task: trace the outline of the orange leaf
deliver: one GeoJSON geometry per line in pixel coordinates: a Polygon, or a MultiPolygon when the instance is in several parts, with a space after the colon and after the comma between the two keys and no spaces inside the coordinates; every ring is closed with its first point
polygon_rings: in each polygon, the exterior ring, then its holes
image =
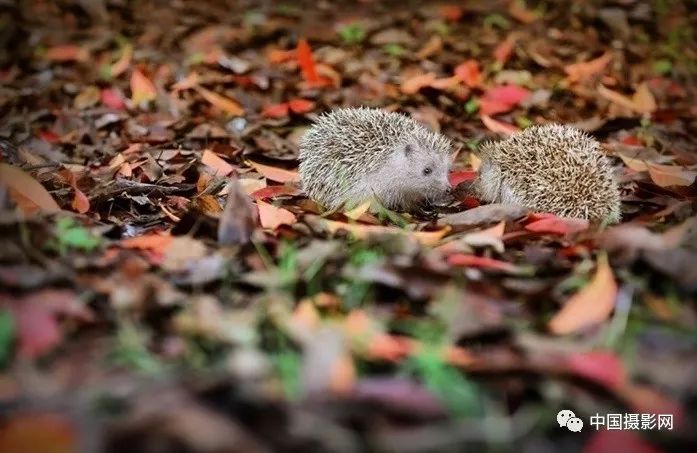
{"type": "Polygon", "coordinates": [[[12,415],[7,418],[0,429],[0,451],[7,452],[38,453],[72,453],[79,450],[75,427],[69,420],[59,415],[45,412],[46,413],[25,413],[12,415]]]}
{"type": "Polygon", "coordinates": [[[350,392],[354,385],[356,378],[356,372],[351,355],[347,353],[344,353],[334,359],[330,365],[329,388],[333,393],[344,395],[350,392]]]}
{"type": "Polygon", "coordinates": [[[173,239],[173,237],[167,234],[162,234],[152,233],[150,234],[123,239],[119,243],[119,245],[124,248],[129,249],[148,250],[164,254],[171,243],[173,239]]]}
{"type": "Polygon", "coordinates": [[[513,17],[519,21],[525,24],[531,23],[538,19],[538,14],[533,11],[526,8],[524,1],[513,0],[509,4],[508,13],[513,17]]]}
{"type": "Polygon", "coordinates": [[[299,39],[297,47],[297,55],[298,63],[301,69],[303,79],[307,82],[312,83],[320,83],[321,81],[316,68],[311,48],[306,39],[299,39]]]}
{"type": "Polygon", "coordinates": [[[516,38],[511,35],[509,35],[506,39],[497,46],[493,53],[493,55],[496,61],[503,65],[507,62],[511,55],[514,49],[516,38]]]}
{"type": "Polygon", "coordinates": [[[287,116],[289,113],[289,103],[281,103],[279,104],[275,104],[265,107],[262,113],[263,116],[271,118],[279,118],[287,116]]]}
{"type": "Polygon", "coordinates": [[[555,334],[567,334],[576,332],[607,320],[614,308],[617,295],[617,286],[606,256],[602,255],[598,260],[596,273],[590,282],[578,292],[569,298],[562,308],[550,321],[548,325],[551,332],[555,334]]]}
{"type": "Polygon", "coordinates": [[[478,87],[481,83],[483,78],[481,72],[478,62],[475,60],[467,60],[456,67],[454,71],[455,75],[464,83],[471,88],[478,87]]]}
{"type": "Polygon", "coordinates": [[[660,187],[681,186],[689,186],[693,184],[697,176],[697,172],[683,169],[682,167],[646,163],[649,174],[653,182],[660,187]]]}
{"type": "Polygon", "coordinates": [[[514,273],[519,271],[518,267],[511,263],[486,257],[482,257],[474,255],[458,253],[459,254],[454,254],[448,257],[447,262],[450,266],[467,267],[472,267],[514,273]]]}
{"type": "Polygon", "coordinates": [[[273,49],[267,53],[267,59],[269,63],[276,64],[285,62],[296,58],[297,53],[296,49],[287,50],[273,49]]]}
{"type": "Polygon", "coordinates": [[[299,114],[306,113],[313,110],[316,104],[312,101],[300,98],[292,99],[287,103],[290,109],[293,113],[299,114]]]}
{"type": "Polygon", "coordinates": [[[77,187],[77,182],[76,177],[74,173],[68,169],[63,169],[60,174],[66,179],[74,191],[74,196],[73,200],[71,204],[72,208],[79,213],[83,214],[89,211],[90,205],[89,200],[85,194],[77,187]]]}
{"type": "Polygon", "coordinates": [[[134,69],[130,80],[131,98],[134,104],[138,105],[142,102],[148,102],[155,99],[157,93],[156,88],[152,81],[148,78],[138,69],[134,69]]]}
{"type": "Polygon", "coordinates": [[[496,120],[487,115],[480,115],[480,117],[485,126],[491,131],[503,135],[510,135],[514,133],[519,131],[520,129],[513,125],[496,120]]]}
{"type": "Polygon", "coordinates": [[[274,229],[283,224],[291,225],[297,222],[295,215],[291,212],[283,208],[277,207],[263,201],[257,200],[257,204],[259,211],[259,217],[261,226],[265,228],[274,229]]]}
{"type": "Polygon", "coordinates": [[[586,230],[589,226],[589,222],[585,219],[573,218],[569,218],[552,216],[533,221],[525,226],[526,230],[538,233],[543,233],[560,234],[560,235],[576,233],[586,230]]]}
{"type": "Polygon", "coordinates": [[[46,213],[54,213],[60,211],[60,208],[53,198],[41,184],[25,172],[18,168],[4,163],[0,163],[0,184],[8,188],[10,196],[24,214],[32,214],[38,211],[42,211],[46,213]]]}
{"type": "Polygon", "coordinates": [[[44,55],[44,58],[56,62],[85,61],[89,59],[89,54],[86,49],[84,49],[75,45],[67,44],[69,45],[60,45],[47,49],[44,55]]]}
{"type": "Polygon", "coordinates": [[[406,94],[414,94],[418,92],[421,88],[428,87],[437,79],[435,73],[429,72],[430,73],[420,74],[412,77],[402,82],[401,87],[402,92],[406,94]]]}
{"type": "Polygon", "coordinates": [[[252,161],[247,161],[248,164],[265,177],[271,180],[282,183],[293,182],[299,182],[300,178],[298,172],[270,166],[252,161]]]}
{"type": "Polygon", "coordinates": [[[567,75],[567,81],[571,83],[582,82],[602,72],[613,57],[612,53],[608,51],[601,56],[595,59],[589,61],[572,64],[565,66],[564,70],[567,75]]]}
{"type": "Polygon", "coordinates": [[[437,10],[439,16],[447,20],[452,22],[456,22],[463,16],[464,12],[461,6],[455,5],[440,5],[437,10]]]}
{"type": "Polygon", "coordinates": [[[229,175],[235,168],[209,149],[205,149],[203,153],[201,160],[203,164],[214,169],[217,176],[229,175]]]}
{"type": "Polygon", "coordinates": [[[218,94],[198,85],[192,86],[204,99],[217,108],[234,116],[241,116],[244,114],[244,110],[238,102],[230,98],[218,94]]]}
{"type": "Polygon", "coordinates": [[[123,73],[127,70],[130,65],[133,53],[133,47],[131,44],[127,44],[121,48],[121,54],[119,58],[110,68],[110,77],[116,77],[123,73]]]}
{"type": "Polygon", "coordinates": [[[389,227],[376,225],[352,224],[336,221],[322,219],[322,223],[330,233],[335,233],[340,230],[345,230],[351,233],[358,239],[364,239],[372,235],[383,235],[387,234],[400,235],[406,235],[414,239],[424,245],[433,245],[437,243],[450,231],[449,226],[440,230],[429,232],[419,231],[417,232],[409,231],[393,227],[389,227]]]}

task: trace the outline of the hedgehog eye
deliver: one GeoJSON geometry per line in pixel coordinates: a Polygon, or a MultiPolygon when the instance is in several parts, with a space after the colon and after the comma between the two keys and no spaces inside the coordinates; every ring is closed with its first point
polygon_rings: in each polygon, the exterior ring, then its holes
{"type": "Polygon", "coordinates": [[[426,167],[425,169],[424,167],[423,174],[426,176],[431,174],[432,173],[432,169],[430,167],[426,167]]]}

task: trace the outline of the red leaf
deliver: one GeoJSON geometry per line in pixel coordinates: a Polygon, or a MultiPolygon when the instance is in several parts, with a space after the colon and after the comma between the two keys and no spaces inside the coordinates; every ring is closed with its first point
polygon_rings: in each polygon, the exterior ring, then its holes
{"type": "Polygon", "coordinates": [[[29,359],[35,359],[54,348],[60,341],[62,336],[53,311],[49,306],[41,303],[24,300],[18,303],[13,309],[13,313],[17,327],[19,348],[18,352],[22,356],[29,359]]]}
{"type": "Polygon", "coordinates": [[[459,184],[463,182],[469,181],[473,181],[477,177],[478,173],[475,171],[470,171],[463,170],[459,171],[454,171],[449,174],[448,179],[451,186],[455,187],[459,184]]]}
{"type": "Polygon", "coordinates": [[[275,104],[265,107],[262,113],[263,116],[271,118],[279,118],[287,116],[289,112],[289,103],[281,103],[279,104],[275,104]]]}
{"type": "Polygon", "coordinates": [[[601,427],[601,430],[593,433],[590,439],[583,448],[583,453],[610,453],[621,452],[644,453],[660,453],[660,450],[657,449],[638,435],[630,431],[618,430],[607,430],[601,427]]]}
{"type": "Polygon", "coordinates": [[[298,114],[306,113],[313,110],[316,104],[312,101],[300,98],[289,100],[288,105],[291,111],[298,114]]]}
{"type": "Polygon", "coordinates": [[[473,255],[458,253],[459,254],[454,254],[448,257],[447,262],[450,266],[472,267],[509,272],[517,272],[518,268],[514,264],[503,261],[490,258],[473,255]]]}
{"type": "Polygon", "coordinates": [[[618,390],[627,382],[627,375],[622,362],[614,353],[598,351],[592,352],[574,354],[568,357],[568,368],[575,374],[600,384],[612,390],[618,390]]]}
{"type": "Polygon", "coordinates": [[[541,233],[560,234],[560,235],[576,233],[586,230],[590,223],[584,219],[558,217],[554,216],[537,220],[526,225],[525,229],[532,232],[541,233]]]}
{"type": "Polygon", "coordinates": [[[483,78],[481,72],[478,62],[475,60],[467,60],[456,67],[454,71],[455,75],[464,83],[468,86],[472,88],[479,86],[481,83],[483,78]]]}
{"type": "Polygon", "coordinates": [[[319,75],[318,75],[311,48],[306,39],[299,39],[297,47],[297,55],[298,63],[301,69],[303,79],[307,82],[315,84],[321,82],[319,75]]]}
{"type": "Polygon", "coordinates": [[[51,130],[42,130],[38,131],[38,136],[43,140],[49,143],[54,143],[59,142],[60,138],[56,133],[51,130]]]}
{"type": "Polygon", "coordinates": [[[486,115],[492,115],[509,111],[515,106],[528,97],[530,93],[527,89],[514,85],[503,85],[488,89],[480,100],[480,113],[486,115]]]}
{"type": "Polygon", "coordinates": [[[101,91],[100,97],[102,104],[110,108],[117,110],[122,110],[126,107],[122,96],[120,92],[113,88],[106,88],[101,91]]]}
{"type": "Polygon", "coordinates": [[[257,190],[250,195],[252,199],[257,200],[269,198],[272,198],[283,195],[296,195],[300,193],[300,191],[298,188],[284,185],[277,185],[275,186],[268,186],[264,188],[257,190]]]}

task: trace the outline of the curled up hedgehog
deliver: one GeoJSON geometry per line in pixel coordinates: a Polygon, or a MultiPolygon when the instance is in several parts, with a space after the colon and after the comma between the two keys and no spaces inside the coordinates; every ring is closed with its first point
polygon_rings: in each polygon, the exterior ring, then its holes
{"type": "Polygon", "coordinates": [[[597,222],[617,223],[620,219],[620,195],[611,164],[602,152],[597,141],[578,129],[566,125],[551,124],[530,127],[501,141],[485,143],[478,152],[482,161],[474,187],[477,196],[484,201],[521,205],[536,211],[550,212],[559,216],[582,218],[597,222]]]}
{"type": "Polygon", "coordinates": [[[451,187],[448,180],[451,144],[444,136],[430,131],[424,126],[407,116],[382,110],[362,107],[337,109],[321,116],[301,139],[299,156],[300,162],[299,173],[303,188],[308,195],[329,209],[350,208],[374,197],[386,207],[394,210],[415,211],[430,203],[446,202],[451,200],[451,187]]]}

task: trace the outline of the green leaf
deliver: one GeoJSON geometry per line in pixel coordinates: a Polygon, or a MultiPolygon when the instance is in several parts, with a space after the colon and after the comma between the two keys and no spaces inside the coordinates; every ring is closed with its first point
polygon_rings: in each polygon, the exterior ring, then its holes
{"type": "Polygon", "coordinates": [[[15,328],[13,317],[8,310],[2,309],[0,312],[0,366],[4,366],[6,364],[11,352],[12,344],[14,338],[15,328]]]}
{"type": "Polygon", "coordinates": [[[477,99],[473,98],[470,98],[464,106],[465,112],[469,115],[471,115],[478,111],[479,107],[479,103],[477,99]]]}
{"type": "Polygon", "coordinates": [[[339,30],[339,34],[341,38],[345,43],[351,45],[360,43],[365,39],[366,35],[365,31],[360,24],[356,23],[352,23],[344,26],[339,30]]]}
{"type": "Polygon", "coordinates": [[[92,251],[100,245],[100,239],[92,234],[86,229],[76,224],[74,220],[67,217],[65,217],[58,220],[56,227],[57,227],[57,239],[60,245],[60,249],[72,248],[87,251],[92,251]]]}
{"type": "Polygon", "coordinates": [[[671,72],[672,68],[672,62],[667,59],[662,59],[654,62],[652,68],[654,73],[661,75],[665,75],[671,72]]]}
{"type": "Polygon", "coordinates": [[[406,52],[406,51],[401,45],[394,43],[390,43],[383,46],[383,52],[387,54],[395,57],[399,57],[403,56],[406,52]]]}

